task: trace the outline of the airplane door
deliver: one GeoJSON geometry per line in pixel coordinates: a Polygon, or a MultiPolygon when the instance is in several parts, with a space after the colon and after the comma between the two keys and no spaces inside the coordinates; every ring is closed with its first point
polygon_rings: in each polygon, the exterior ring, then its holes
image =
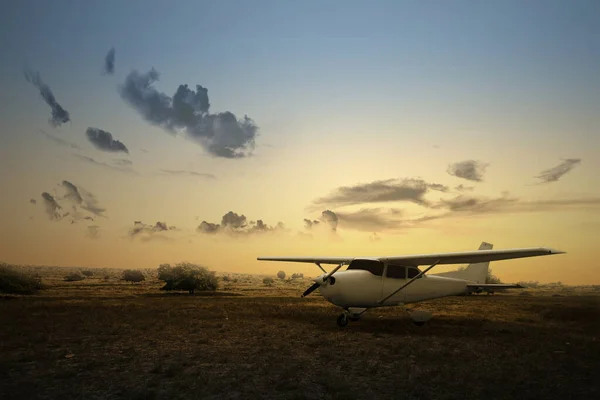
{"type": "MultiPolygon", "coordinates": [[[[382,298],[385,298],[405,284],[407,283],[406,274],[406,267],[402,266],[387,265],[383,279],[382,294],[382,298]]],[[[405,300],[405,291],[402,290],[386,301],[385,304],[403,303],[405,300]]]]}

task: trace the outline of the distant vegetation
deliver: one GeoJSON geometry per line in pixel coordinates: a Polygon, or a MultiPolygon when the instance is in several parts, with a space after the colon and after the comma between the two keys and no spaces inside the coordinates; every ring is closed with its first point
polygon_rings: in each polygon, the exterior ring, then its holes
{"type": "Polygon", "coordinates": [[[300,279],[304,278],[304,277],[303,273],[293,273],[291,277],[293,279],[300,279]]]}
{"type": "Polygon", "coordinates": [[[85,276],[79,272],[71,272],[73,273],[69,273],[64,279],[66,281],[80,281],[85,280],[85,276]]]}
{"type": "Polygon", "coordinates": [[[285,279],[286,274],[285,273],[284,271],[280,271],[277,273],[277,277],[282,280],[285,279]]]}
{"type": "Polygon", "coordinates": [[[274,279],[270,277],[265,277],[263,280],[263,284],[267,286],[271,286],[274,282],[274,279]]]}
{"type": "Polygon", "coordinates": [[[8,264],[4,263],[0,263],[0,292],[10,294],[33,294],[42,289],[44,289],[40,279],[36,277],[17,271],[8,264]]]}
{"type": "Polygon", "coordinates": [[[158,279],[166,283],[160,290],[177,290],[188,291],[191,295],[196,291],[215,291],[218,287],[218,280],[213,272],[208,270],[206,267],[186,262],[176,264],[173,268],[170,264],[161,264],[158,269],[158,279]]]}
{"type": "Polygon", "coordinates": [[[93,271],[89,270],[84,270],[83,269],[82,274],[87,277],[92,277],[94,275],[93,271]]]}
{"type": "Polygon", "coordinates": [[[122,279],[126,281],[134,283],[144,281],[145,277],[143,273],[139,270],[134,270],[128,269],[123,272],[122,279]]]}

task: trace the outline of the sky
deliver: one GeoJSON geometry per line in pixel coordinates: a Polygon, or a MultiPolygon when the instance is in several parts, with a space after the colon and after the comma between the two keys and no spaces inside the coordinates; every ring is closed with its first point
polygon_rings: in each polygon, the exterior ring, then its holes
{"type": "Polygon", "coordinates": [[[218,271],[250,273],[302,272],[314,276],[320,271],[313,265],[258,262],[258,256],[380,256],[474,250],[485,240],[498,248],[546,246],[568,252],[561,255],[491,263],[493,273],[506,282],[527,281],[599,284],[600,268],[597,233],[600,228],[600,79],[600,4],[596,1],[332,1],[96,1],[4,1],[0,15],[0,180],[2,188],[0,259],[9,263],[124,268],[156,268],[160,263],[194,262],[218,271]]]}

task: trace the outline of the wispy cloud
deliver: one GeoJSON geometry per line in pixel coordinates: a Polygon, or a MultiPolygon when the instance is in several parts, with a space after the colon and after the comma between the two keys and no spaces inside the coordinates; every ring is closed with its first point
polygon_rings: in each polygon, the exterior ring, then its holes
{"type": "Polygon", "coordinates": [[[73,156],[84,162],[100,167],[109,169],[115,171],[132,174],[138,174],[137,172],[128,166],[118,166],[112,165],[99,161],[98,161],[91,157],[77,154],[73,154],[73,156]]]}
{"type": "Polygon", "coordinates": [[[201,173],[193,171],[185,170],[175,170],[161,169],[162,172],[168,174],[172,175],[191,176],[200,177],[210,179],[215,179],[216,177],[215,175],[208,173],[201,173]]]}
{"type": "Polygon", "coordinates": [[[41,129],[37,129],[45,138],[59,146],[68,147],[72,148],[73,149],[79,149],[79,146],[71,142],[67,141],[63,139],[50,134],[46,132],[41,129]]]}
{"type": "Polygon", "coordinates": [[[573,168],[581,163],[581,159],[567,159],[558,165],[549,169],[543,171],[536,177],[542,181],[539,183],[546,183],[555,182],[559,180],[563,176],[572,170],[573,168]]]}
{"type": "Polygon", "coordinates": [[[444,185],[435,183],[428,183],[420,179],[389,179],[387,180],[381,180],[368,183],[362,183],[352,186],[347,186],[339,187],[330,194],[324,197],[319,198],[313,202],[313,207],[324,206],[344,206],[368,203],[385,202],[396,202],[403,201],[410,202],[427,207],[430,203],[424,197],[430,190],[444,192],[448,191],[448,187],[444,185]]]}
{"type": "Polygon", "coordinates": [[[44,100],[51,108],[52,117],[49,121],[52,126],[57,126],[70,121],[70,115],[57,101],[49,86],[43,82],[38,72],[36,72],[25,70],[24,73],[26,80],[34,85],[38,89],[41,96],[44,100]]]}

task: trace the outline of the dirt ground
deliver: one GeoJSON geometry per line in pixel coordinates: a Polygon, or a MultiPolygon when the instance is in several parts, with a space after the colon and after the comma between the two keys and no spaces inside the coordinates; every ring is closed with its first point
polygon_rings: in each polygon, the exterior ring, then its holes
{"type": "Polygon", "coordinates": [[[521,295],[517,291],[503,294],[454,297],[426,302],[414,307],[432,311],[435,317],[423,327],[414,326],[400,307],[367,311],[361,320],[339,329],[335,321],[340,311],[316,293],[301,300],[300,293],[311,284],[309,280],[266,287],[258,280],[240,279],[238,283],[223,282],[221,290],[211,295],[163,293],[158,282],[130,284],[108,279],[87,279],[81,282],[51,281],[49,289],[33,296],[6,296],[0,299],[0,398],[5,399],[251,399],[375,399],[517,399],[600,398],[600,298],[599,294],[521,295]]]}

